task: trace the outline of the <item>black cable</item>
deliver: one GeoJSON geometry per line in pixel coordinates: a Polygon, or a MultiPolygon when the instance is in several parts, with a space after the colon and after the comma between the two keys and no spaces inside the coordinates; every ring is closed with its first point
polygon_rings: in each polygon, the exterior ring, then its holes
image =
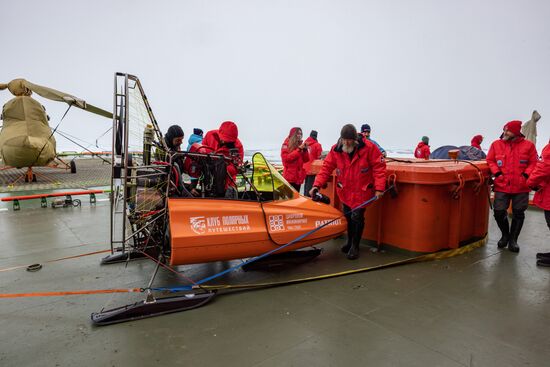
{"type": "Polygon", "coordinates": [[[105,159],[98,154],[90,150],[76,142],[62,133],[58,131],[57,132],[57,133],[66,139],[70,141],[80,147],[89,152],[93,156],[95,156],[99,158],[105,162],[106,163],[111,164],[111,162],[105,159]]]}
{"type": "Polygon", "coordinates": [[[57,125],[52,131],[50,135],[44,144],[40,151],[36,157],[34,161],[30,166],[31,167],[35,166],[34,165],[38,160],[41,154],[46,146],[49,142],[49,140],[53,135],[56,131],[67,114],[72,106],[72,104],[69,104],[69,106],[65,112],[57,125]]]}

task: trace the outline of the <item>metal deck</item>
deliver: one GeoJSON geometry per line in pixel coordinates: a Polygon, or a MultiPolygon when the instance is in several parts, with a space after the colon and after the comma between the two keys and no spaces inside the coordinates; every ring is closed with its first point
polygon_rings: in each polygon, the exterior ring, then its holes
{"type": "MultiPolygon", "coordinates": [[[[5,192],[14,192],[42,190],[83,188],[105,186],[110,185],[111,165],[98,158],[81,158],[76,160],[77,170],[75,174],[71,174],[69,170],[46,167],[34,167],[33,170],[37,177],[37,182],[26,183],[23,179],[18,179],[26,172],[26,168],[21,169],[11,168],[4,170],[0,170],[0,193],[5,192]]],[[[109,156],[106,160],[110,160],[109,156]]],[[[0,165],[0,169],[4,167],[0,165]]],[[[67,161],[69,163],[70,157],[67,161]]]]}
{"type": "MultiPolygon", "coordinates": [[[[0,366],[151,366],[155,365],[218,366],[548,366],[550,358],[550,330],[546,328],[550,314],[550,270],[535,267],[535,252],[550,250],[549,234],[541,212],[530,209],[520,241],[522,247],[519,255],[497,250],[494,222],[487,246],[463,256],[297,285],[223,295],[203,308],[149,319],[104,327],[92,327],[89,317],[91,312],[127,303],[140,295],[110,295],[0,300],[0,366]]],[[[49,209],[24,206],[20,212],[0,211],[0,268],[31,263],[108,248],[109,202],[85,203],[79,208],[49,209]]],[[[155,264],[146,260],[134,262],[127,267],[123,264],[99,266],[100,255],[48,264],[35,274],[20,270],[0,273],[0,293],[144,286],[155,264]]],[[[369,253],[363,250],[361,259],[355,262],[345,260],[339,250],[340,240],[324,244],[326,251],[314,261],[284,273],[236,273],[223,280],[232,283],[326,273],[356,267],[385,263],[406,256],[395,252],[369,253]]],[[[187,276],[195,278],[224,269],[229,263],[217,263],[201,266],[181,267],[187,276]]],[[[163,270],[156,284],[178,284],[173,275],[163,270]]]]}

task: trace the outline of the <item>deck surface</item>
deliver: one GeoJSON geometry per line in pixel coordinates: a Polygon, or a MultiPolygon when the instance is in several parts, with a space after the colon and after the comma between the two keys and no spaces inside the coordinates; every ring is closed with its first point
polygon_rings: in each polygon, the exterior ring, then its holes
{"type": "MultiPolygon", "coordinates": [[[[546,328],[550,315],[550,269],[537,269],[534,258],[537,251],[550,251],[549,234],[541,212],[530,209],[521,238],[521,253],[517,255],[497,249],[494,223],[486,246],[468,254],[450,259],[410,265],[309,283],[219,296],[209,305],[195,310],[105,327],[92,327],[89,316],[91,312],[124,304],[139,299],[139,295],[106,295],[0,300],[0,366],[19,366],[295,366],[548,366],[550,359],[550,329],[546,328]]],[[[102,200],[92,207],[85,200],[81,208],[43,209],[25,202],[20,212],[0,210],[0,269],[108,248],[108,203],[102,200]]],[[[131,287],[145,286],[154,265],[148,260],[107,266],[99,266],[101,254],[46,265],[35,274],[20,270],[1,272],[0,293],[131,287]]],[[[369,253],[363,247],[362,258],[355,262],[346,261],[338,251],[341,239],[324,244],[325,251],[318,259],[284,273],[246,273],[239,271],[222,281],[234,283],[259,280],[273,280],[379,264],[406,257],[395,252],[369,253]]],[[[227,262],[198,267],[180,267],[188,277],[199,278],[227,267],[227,262]]],[[[178,284],[177,278],[162,270],[156,284],[178,284]]]]}
{"type": "MultiPolygon", "coordinates": [[[[46,190],[69,189],[93,187],[110,185],[111,166],[108,162],[110,161],[110,157],[105,157],[105,161],[99,158],[78,158],[75,160],[77,169],[75,174],[71,174],[70,170],[62,168],[40,167],[34,167],[33,170],[37,177],[37,181],[28,183],[22,177],[26,171],[26,168],[20,169],[13,168],[3,169],[4,167],[0,165],[0,193],[19,192],[33,190],[46,190]]],[[[69,157],[63,160],[70,163],[71,158],[69,157]]],[[[61,164],[57,167],[64,167],[61,164]]]]}

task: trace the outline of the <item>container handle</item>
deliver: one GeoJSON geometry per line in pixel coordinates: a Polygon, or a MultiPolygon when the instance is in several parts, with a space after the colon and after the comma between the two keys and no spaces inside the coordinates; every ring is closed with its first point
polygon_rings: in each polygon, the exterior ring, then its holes
{"type": "Polygon", "coordinates": [[[462,174],[457,174],[458,183],[458,187],[454,190],[453,189],[452,198],[456,200],[460,198],[460,194],[462,190],[464,187],[464,180],[462,174]]]}
{"type": "Polygon", "coordinates": [[[393,198],[397,197],[398,193],[397,185],[396,180],[397,182],[397,176],[394,172],[387,177],[387,183],[389,188],[390,186],[390,196],[393,198]]]}
{"type": "Polygon", "coordinates": [[[478,177],[479,177],[479,181],[478,183],[474,185],[474,191],[477,195],[479,193],[481,188],[485,182],[485,179],[481,171],[477,171],[478,177]]]}

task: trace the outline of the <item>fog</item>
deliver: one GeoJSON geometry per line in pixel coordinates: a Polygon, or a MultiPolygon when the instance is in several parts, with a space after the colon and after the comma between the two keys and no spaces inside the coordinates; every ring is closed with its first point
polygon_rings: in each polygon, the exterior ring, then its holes
{"type": "MultiPolygon", "coordinates": [[[[500,134],[503,124],[512,119],[528,120],[534,108],[541,113],[538,148],[542,148],[550,137],[550,1],[438,1],[434,0],[414,1],[238,1],[234,0],[184,1],[4,1],[0,2],[0,37],[2,48],[0,63],[0,83],[19,77],[73,94],[105,109],[112,110],[113,74],[118,71],[136,74],[143,84],[156,117],[163,129],[174,123],[182,125],[188,137],[194,127],[214,129],[224,120],[233,120],[238,124],[244,148],[261,150],[278,148],[292,126],[302,127],[306,136],[312,128],[319,131],[319,139],[326,150],[334,143],[344,123],[371,123],[374,139],[388,149],[413,149],[423,134],[430,136],[432,146],[468,144],[473,134],[485,135],[484,149],[500,134]]],[[[58,129],[91,143],[111,125],[110,121],[73,108],[58,129]]],[[[47,108],[53,127],[57,124],[67,106],[37,97],[47,108]]],[[[82,150],[61,137],[57,137],[60,150],[82,150]]],[[[12,97],[6,90],[0,96],[2,105],[12,97]]]]}

